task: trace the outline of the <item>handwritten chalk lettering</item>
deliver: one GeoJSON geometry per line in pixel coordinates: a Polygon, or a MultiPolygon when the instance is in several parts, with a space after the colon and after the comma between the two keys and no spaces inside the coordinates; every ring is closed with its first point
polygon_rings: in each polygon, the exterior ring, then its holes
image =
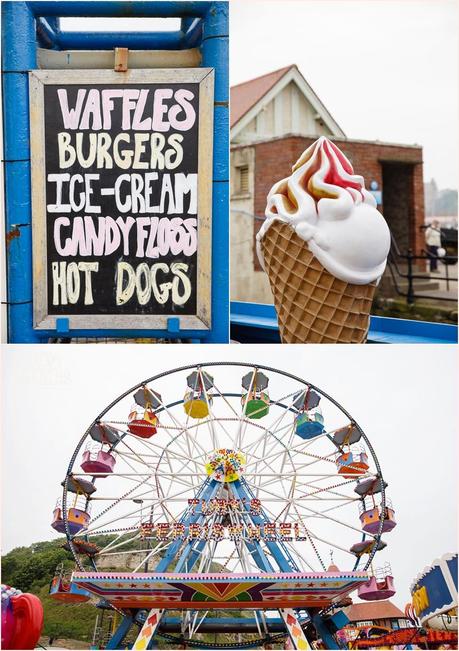
{"type": "Polygon", "coordinates": [[[66,88],[62,88],[57,91],[65,129],[74,130],[91,130],[95,131],[108,130],[112,129],[112,113],[121,109],[122,131],[134,130],[166,132],[170,130],[187,131],[192,128],[196,120],[196,112],[191,102],[194,97],[194,93],[185,89],[160,88],[153,91],[149,89],[108,89],[100,90],[95,88],[89,89],[79,89],[74,107],[69,106],[68,94],[66,88]]]}
{"type": "Polygon", "coordinates": [[[47,204],[47,211],[53,213],[66,213],[82,211],[100,213],[101,209],[100,206],[92,205],[90,199],[94,192],[92,182],[100,179],[100,174],[87,174],[83,175],[77,174],[71,176],[69,173],[55,174],[51,173],[47,177],[48,182],[56,184],[56,202],[47,204]],[[68,184],[68,189],[69,203],[63,203],[63,191],[65,184],[68,184]]]}
{"type": "MultiPolygon", "coordinates": [[[[100,192],[101,196],[114,195],[117,210],[122,213],[144,214],[148,213],[171,214],[197,214],[197,174],[190,174],[178,173],[172,175],[165,173],[160,176],[156,171],[143,174],[136,173],[130,174],[122,174],[117,177],[113,187],[101,188],[100,192]],[[159,193],[159,202],[151,204],[153,195],[159,193]]],[[[93,182],[100,180],[100,174],[85,174],[49,173],[46,180],[55,186],[55,201],[47,204],[47,210],[51,213],[71,213],[83,211],[89,213],[101,213],[101,206],[91,203],[91,198],[94,194],[93,182]]]]}
{"type": "Polygon", "coordinates": [[[197,219],[193,218],[143,217],[135,219],[131,216],[124,218],[120,216],[115,220],[112,216],[95,218],[88,215],[83,217],[77,216],[72,220],[64,216],[55,218],[53,232],[55,250],[61,257],[109,256],[122,251],[123,255],[129,256],[134,254],[130,246],[130,234],[132,229],[136,236],[135,257],[140,258],[156,258],[169,255],[183,255],[190,257],[197,252],[197,219]]]}
{"type": "Polygon", "coordinates": [[[184,220],[180,218],[163,218],[159,219],[155,217],[151,218],[139,218],[136,220],[137,230],[137,246],[136,257],[143,257],[154,258],[167,255],[171,253],[175,255],[183,254],[187,256],[193,255],[197,249],[197,220],[193,218],[189,218],[184,220]],[[145,250],[145,242],[147,241],[147,245],[145,250]],[[148,241],[146,239],[148,234],[148,241]]]}
{"type": "Polygon", "coordinates": [[[84,300],[84,305],[92,305],[94,302],[92,288],[92,273],[97,273],[99,269],[99,262],[73,262],[69,263],[65,262],[52,262],[53,305],[60,305],[75,304],[79,301],[82,283],[80,277],[80,272],[83,272],[84,300]]]}
{"type": "Polygon", "coordinates": [[[197,214],[197,174],[191,174],[177,173],[172,175],[165,173],[159,178],[156,172],[142,174],[123,174],[118,177],[114,185],[116,207],[122,213],[144,214],[148,212],[174,214],[197,214]],[[159,203],[154,205],[150,204],[156,180],[160,187],[160,198],[159,203]],[[189,195],[188,207],[185,211],[184,198],[189,195]]]}
{"type": "Polygon", "coordinates": [[[183,135],[176,133],[171,134],[166,137],[161,133],[154,133],[150,134],[136,133],[132,135],[123,132],[113,137],[106,132],[88,134],[83,132],[71,133],[64,131],[57,134],[59,165],[60,169],[67,169],[76,164],[83,168],[112,169],[116,166],[121,169],[145,169],[172,170],[180,166],[183,160],[184,152],[182,144],[184,139],[183,135]]]}
{"type": "Polygon", "coordinates": [[[116,300],[117,305],[122,305],[130,301],[135,294],[139,305],[145,305],[153,298],[158,304],[164,304],[171,298],[173,305],[184,305],[190,298],[192,289],[190,280],[186,274],[189,268],[187,264],[178,262],[169,265],[165,263],[156,263],[149,267],[147,263],[142,263],[135,268],[127,262],[119,262],[117,266],[117,277],[116,300]],[[167,279],[172,275],[172,279],[167,279]]]}
{"type": "Polygon", "coordinates": [[[198,196],[199,155],[200,127],[198,118],[200,105],[199,84],[195,82],[128,83],[116,86],[86,83],[82,80],[81,84],[44,84],[46,223],[47,269],[47,302],[50,315],[87,315],[90,322],[93,315],[196,315],[199,303],[198,282],[202,257],[198,255],[198,211],[206,201],[207,190],[198,196]]]}

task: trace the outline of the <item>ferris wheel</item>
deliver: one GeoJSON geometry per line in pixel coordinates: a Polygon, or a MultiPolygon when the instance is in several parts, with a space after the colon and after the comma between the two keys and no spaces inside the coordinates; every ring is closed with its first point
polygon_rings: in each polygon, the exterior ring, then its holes
{"type": "MultiPolygon", "coordinates": [[[[395,526],[395,511],[386,497],[386,483],[371,441],[356,421],[336,400],[306,380],[267,366],[235,362],[212,362],[172,369],[147,379],[122,394],[95,418],[76,446],[63,481],[63,492],[54,509],[52,527],[65,535],[77,567],[71,581],[55,579],[54,597],[77,602],[95,596],[123,614],[128,609],[149,610],[148,594],[160,601],[168,590],[181,588],[180,595],[158,610],[158,620],[166,621],[164,611],[182,609],[178,638],[162,632],[169,639],[195,645],[226,646],[203,641],[215,608],[236,607],[253,612],[253,631],[249,626],[245,642],[268,642],[273,640],[268,611],[280,605],[294,607],[292,613],[304,629],[313,614],[331,612],[356,588],[361,599],[385,599],[395,593],[390,565],[373,570],[375,555],[387,546],[382,536],[395,526]],[[271,587],[246,587],[262,576],[272,577],[271,587]],[[153,575],[157,592],[141,588],[136,579],[146,581],[153,575]],[[296,589],[307,608],[294,601],[296,589]],[[231,596],[221,591],[234,581],[231,596]],[[113,577],[117,577],[117,594],[110,588],[113,577]],[[340,583],[344,576],[356,583],[340,583]]],[[[235,627],[240,644],[242,626],[235,627]]]]}

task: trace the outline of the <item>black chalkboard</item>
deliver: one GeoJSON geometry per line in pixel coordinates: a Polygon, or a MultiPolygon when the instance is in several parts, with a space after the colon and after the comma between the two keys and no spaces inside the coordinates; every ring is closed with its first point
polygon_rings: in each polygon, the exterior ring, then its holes
{"type": "Polygon", "coordinates": [[[195,83],[109,84],[48,84],[44,86],[44,134],[45,148],[47,305],[49,315],[194,315],[197,307],[198,145],[199,85],[195,83]]]}

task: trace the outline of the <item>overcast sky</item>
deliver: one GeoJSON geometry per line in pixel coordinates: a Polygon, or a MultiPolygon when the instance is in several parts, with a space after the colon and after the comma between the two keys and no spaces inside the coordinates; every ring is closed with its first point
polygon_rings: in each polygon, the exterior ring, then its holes
{"type": "MultiPolygon", "coordinates": [[[[407,601],[409,584],[420,571],[435,558],[456,549],[456,479],[457,439],[456,420],[457,374],[453,346],[431,346],[258,346],[251,351],[248,346],[155,346],[137,345],[53,346],[3,346],[3,376],[6,380],[3,393],[2,516],[3,554],[14,547],[56,537],[50,525],[54,505],[72,453],[88,424],[116,396],[136,383],[163,370],[187,363],[229,359],[256,362],[274,366],[304,377],[336,398],[364,428],[375,450],[389,485],[388,494],[394,504],[398,526],[384,538],[388,544],[382,559],[391,563],[398,589],[395,601],[402,608],[407,601]]],[[[184,387],[177,387],[178,395],[184,387]]]]}
{"type": "Polygon", "coordinates": [[[457,3],[453,0],[250,0],[231,0],[230,49],[231,84],[239,83],[282,67],[295,63],[348,137],[408,144],[421,144],[424,149],[424,181],[434,176],[440,188],[457,188],[458,176],[457,156],[458,125],[458,35],[457,3]]]}
{"type": "MultiPolygon", "coordinates": [[[[435,178],[440,188],[458,188],[458,6],[456,0],[249,0],[230,0],[230,84],[236,84],[285,66],[295,63],[348,137],[406,144],[421,144],[424,149],[424,181],[435,178]]],[[[62,20],[62,29],[119,30],[119,21],[115,19],[71,19],[62,20]]],[[[178,29],[178,19],[123,19],[123,30],[178,29]]]]}

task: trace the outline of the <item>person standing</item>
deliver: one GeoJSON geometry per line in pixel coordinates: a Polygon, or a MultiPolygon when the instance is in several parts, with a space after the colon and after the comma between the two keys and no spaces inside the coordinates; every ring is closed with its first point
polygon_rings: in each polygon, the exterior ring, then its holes
{"type": "Polygon", "coordinates": [[[441,246],[441,232],[438,220],[433,220],[431,224],[426,228],[425,233],[425,240],[427,248],[427,254],[429,259],[430,265],[430,271],[433,272],[437,271],[438,251],[441,246]]]}

